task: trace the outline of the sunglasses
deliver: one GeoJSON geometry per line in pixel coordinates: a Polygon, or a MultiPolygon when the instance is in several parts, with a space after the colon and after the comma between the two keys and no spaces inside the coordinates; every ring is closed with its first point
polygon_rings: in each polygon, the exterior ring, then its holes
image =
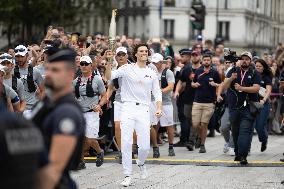
{"type": "Polygon", "coordinates": [[[90,63],[83,61],[84,62],[80,62],[80,66],[87,66],[92,65],[90,63]]]}
{"type": "Polygon", "coordinates": [[[21,52],[25,52],[26,49],[22,48],[18,49],[15,49],[15,53],[21,52]]]}
{"type": "Polygon", "coordinates": [[[1,61],[2,60],[7,59],[11,60],[9,59],[12,59],[12,56],[0,56],[1,61]]]}
{"type": "Polygon", "coordinates": [[[124,53],[118,53],[117,56],[119,57],[123,57],[127,55],[124,53]]]}

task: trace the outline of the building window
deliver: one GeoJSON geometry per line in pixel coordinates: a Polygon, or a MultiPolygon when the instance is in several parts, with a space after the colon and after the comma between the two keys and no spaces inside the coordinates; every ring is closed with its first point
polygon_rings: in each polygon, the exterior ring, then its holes
{"type": "Polygon", "coordinates": [[[146,2],[144,1],[141,2],[141,7],[145,7],[146,6],[146,2]]]}
{"type": "Polygon", "coordinates": [[[164,6],[169,7],[174,7],[175,5],[175,0],[165,0],[164,2],[164,6]]]}
{"type": "Polygon", "coordinates": [[[224,3],[224,9],[228,9],[228,0],[225,0],[224,3]]]}
{"type": "Polygon", "coordinates": [[[256,8],[260,8],[259,7],[260,3],[259,5],[259,0],[257,0],[256,3],[256,8]]]}
{"type": "Polygon", "coordinates": [[[226,21],[221,21],[219,22],[218,23],[218,37],[222,37],[224,40],[228,40],[231,38],[229,37],[230,31],[230,22],[226,21]]]}
{"type": "Polygon", "coordinates": [[[174,20],[167,19],[165,20],[164,21],[164,38],[174,38],[174,20]]]}

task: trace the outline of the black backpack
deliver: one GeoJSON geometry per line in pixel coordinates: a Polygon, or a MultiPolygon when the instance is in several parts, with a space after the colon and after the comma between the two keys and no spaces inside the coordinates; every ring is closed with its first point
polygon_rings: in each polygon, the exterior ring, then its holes
{"type": "MultiPolygon", "coordinates": [[[[31,92],[35,92],[37,88],[33,79],[33,68],[30,64],[28,67],[27,83],[28,85],[28,92],[33,93],[31,92]]],[[[19,67],[17,64],[14,69],[14,76],[19,79],[21,78],[20,76],[19,67]]],[[[12,86],[13,84],[13,78],[12,80],[12,86]]],[[[14,81],[15,83],[15,80],[14,81]]]]}
{"type": "MultiPolygon", "coordinates": [[[[92,87],[92,83],[93,79],[97,74],[98,76],[98,74],[97,70],[93,71],[92,74],[91,79],[88,79],[86,87],[86,96],[89,97],[95,97],[93,96],[98,95],[98,93],[95,93],[92,87]]],[[[77,98],[81,97],[80,96],[79,88],[81,83],[82,75],[80,75],[77,80],[75,87],[75,97],[77,98]]]]}
{"type": "Polygon", "coordinates": [[[162,72],[161,77],[161,88],[163,89],[167,87],[168,85],[166,74],[166,73],[168,69],[169,68],[165,68],[162,72]]]}

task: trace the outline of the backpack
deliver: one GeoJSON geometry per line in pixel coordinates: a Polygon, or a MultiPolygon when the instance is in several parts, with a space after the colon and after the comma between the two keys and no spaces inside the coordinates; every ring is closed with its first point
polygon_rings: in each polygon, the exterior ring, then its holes
{"type": "MultiPolygon", "coordinates": [[[[92,83],[93,79],[96,75],[98,75],[97,71],[93,72],[92,73],[91,78],[88,78],[88,79],[86,87],[86,96],[89,97],[95,97],[93,96],[98,95],[98,93],[95,93],[92,87],[92,83]]],[[[79,88],[81,83],[82,75],[80,75],[77,80],[75,87],[75,97],[78,99],[80,97],[80,93],[79,88]]]]}
{"type": "MultiPolygon", "coordinates": [[[[34,82],[33,77],[33,68],[30,64],[28,67],[27,83],[28,85],[28,92],[33,93],[31,92],[35,92],[37,88],[34,82]]],[[[20,76],[19,67],[17,64],[14,69],[14,76],[19,79],[21,78],[20,76]]],[[[12,86],[13,84],[13,78],[12,80],[12,86]]],[[[15,78],[14,81],[15,83],[15,78]]]]}
{"type": "Polygon", "coordinates": [[[166,73],[168,69],[169,68],[165,68],[162,72],[161,77],[161,88],[163,89],[167,87],[168,85],[166,74],[166,73]]]}

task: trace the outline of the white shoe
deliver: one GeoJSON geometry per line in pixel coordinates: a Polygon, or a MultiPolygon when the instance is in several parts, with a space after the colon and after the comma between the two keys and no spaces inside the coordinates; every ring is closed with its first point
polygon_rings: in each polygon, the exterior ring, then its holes
{"type": "Polygon", "coordinates": [[[127,187],[131,185],[131,176],[126,176],[122,182],[121,181],[121,185],[124,185],[122,186],[127,187]]]}
{"type": "Polygon", "coordinates": [[[142,179],[146,179],[148,175],[146,168],[146,166],[144,163],[143,165],[139,165],[139,160],[136,160],[136,162],[139,168],[140,172],[140,178],[142,179]]]}
{"type": "Polygon", "coordinates": [[[223,152],[226,154],[229,150],[231,148],[228,147],[228,143],[225,143],[224,145],[223,152]]]}
{"type": "Polygon", "coordinates": [[[235,156],[234,148],[229,147],[228,155],[233,156],[235,156]]]}

